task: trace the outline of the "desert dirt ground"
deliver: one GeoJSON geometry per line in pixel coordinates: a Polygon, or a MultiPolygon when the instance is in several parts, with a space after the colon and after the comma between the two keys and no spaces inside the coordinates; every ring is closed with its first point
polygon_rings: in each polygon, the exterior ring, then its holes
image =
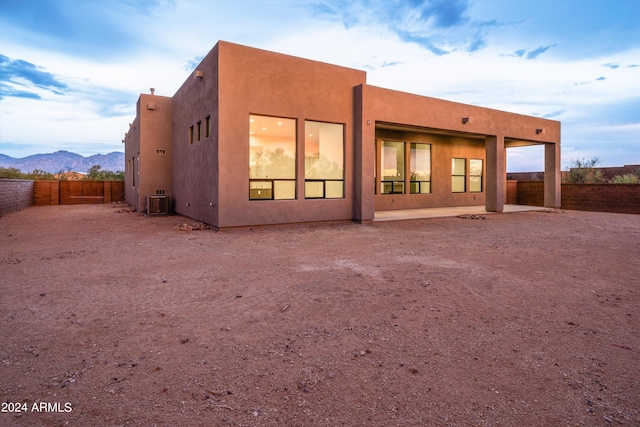
{"type": "Polygon", "coordinates": [[[35,207],[0,217],[0,389],[2,426],[580,426],[640,426],[640,215],[568,211],[497,214],[478,219],[458,217],[390,222],[311,224],[212,231],[192,226],[193,220],[179,216],[148,218],[115,204],[35,207]]]}

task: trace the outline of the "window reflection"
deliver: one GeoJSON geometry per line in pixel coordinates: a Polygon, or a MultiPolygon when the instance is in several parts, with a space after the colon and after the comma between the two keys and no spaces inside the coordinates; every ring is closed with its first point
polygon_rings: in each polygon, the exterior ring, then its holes
{"type": "Polygon", "coordinates": [[[411,143],[410,150],[410,177],[411,185],[410,192],[413,194],[422,194],[431,192],[431,144],[411,143]]]}
{"type": "Polygon", "coordinates": [[[305,121],[305,198],[344,198],[344,125],[312,121],[305,121]]]}
{"type": "Polygon", "coordinates": [[[466,192],[466,159],[462,158],[452,158],[452,192],[457,193],[462,192],[466,192]]]}
{"type": "Polygon", "coordinates": [[[381,164],[381,171],[382,175],[381,184],[381,194],[400,194],[404,193],[405,167],[404,142],[388,141],[382,141],[381,164]]]}
{"type": "Polygon", "coordinates": [[[482,192],[483,161],[479,159],[470,159],[469,168],[470,180],[469,184],[471,192],[482,192]]]}
{"type": "Polygon", "coordinates": [[[249,140],[250,156],[249,160],[250,178],[250,199],[295,199],[296,195],[296,121],[292,119],[254,115],[250,115],[250,136],[249,140]]]}

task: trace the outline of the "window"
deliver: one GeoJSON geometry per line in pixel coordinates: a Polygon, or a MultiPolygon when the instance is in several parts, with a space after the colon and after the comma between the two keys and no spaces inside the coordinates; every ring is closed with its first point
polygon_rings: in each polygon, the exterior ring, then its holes
{"type": "Polygon", "coordinates": [[[344,198],[344,125],[311,121],[305,121],[305,198],[344,198]]]}
{"type": "Polygon", "coordinates": [[[189,136],[189,140],[190,144],[193,144],[194,140],[194,125],[190,126],[189,136]]]}
{"type": "Polygon", "coordinates": [[[197,141],[200,141],[201,139],[201,121],[198,121],[197,124],[197,141]]]}
{"type": "Polygon", "coordinates": [[[135,187],[135,157],[132,157],[132,158],[129,162],[131,174],[131,177],[132,187],[135,187]]]}
{"type": "Polygon", "coordinates": [[[254,115],[250,115],[249,155],[249,200],[284,200],[296,198],[296,120],[283,118],[254,115]]]}
{"type": "Polygon", "coordinates": [[[404,142],[386,141],[382,141],[381,164],[381,172],[382,176],[381,183],[381,194],[400,194],[404,193],[405,170],[405,165],[404,142]]]}
{"type": "Polygon", "coordinates": [[[483,190],[482,186],[483,176],[483,160],[479,159],[470,159],[469,170],[469,176],[470,174],[469,182],[470,192],[482,192],[483,190]]]}
{"type": "Polygon", "coordinates": [[[410,143],[410,194],[423,194],[431,192],[431,144],[414,143],[410,143]]]}
{"type": "Polygon", "coordinates": [[[456,158],[452,158],[452,193],[462,193],[466,192],[466,159],[456,158]]]}
{"type": "Polygon", "coordinates": [[[211,117],[209,116],[208,115],[205,119],[205,137],[208,138],[210,137],[211,133],[211,117]]]}

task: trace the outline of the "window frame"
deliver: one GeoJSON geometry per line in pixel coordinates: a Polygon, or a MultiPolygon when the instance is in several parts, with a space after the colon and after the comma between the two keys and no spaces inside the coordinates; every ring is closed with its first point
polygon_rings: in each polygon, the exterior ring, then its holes
{"type": "MultiPolygon", "coordinates": [[[[408,171],[410,179],[409,194],[431,194],[432,190],[431,186],[432,178],[432,143],[414,142],[409,142],[409,160],[408,171]],[[412,174],[411,171],[411,151],[415,145],[419,145],[428,146],[429,156],[429,180],[415,180],[411,179],[412,174]],[[424,192],[420,191],[423,183],[428,183],[429,188],[429,192],[424,192]],[[413,191],[414,185],[415,182],[417,185],[418,191],[416,192],[413,191]]],[[[416,151],[416,162],[417,160],[417,149],[416,151]]]]}
{"type": "Polygon", "coordinates": [[[298,158],[299,154],[298,143],[298,119],[289,117],[249,113],[249,138],[247,142],[249,143],[249,172],[248,176],[249,192],[249,201],[259,201],[272,200],[289,201],[298,199],[297,183],[298,181],[298,158]],[[293,130],[294,128],[293,143],[294,152],[293,159],[293,165],[294,169],[292,178],[252,177],[251,164],[251,135],[253,135],[251,128],[254,118],[259,118],[274,119],[279,121],[288,120],[293,121],[293,130]],[[279,183],[293,183],[293,197],[282,198],[276,196],[276,188],[279,183]],[[270,191],[267,197],[252,197],[253,194],[258,195],[264,189],[251,187],[258,183],[270,183],[269,188],[264,188],[270,191]],[[257,194],[256,191],[251,190],[259,190],[257,194]]]}
{"type": "MultiPolygon", "coordinates": [[[[407,174],[407,170],[408,166],[406,161],[407,145],[407,141],[398,141],[396,140],[380,139],[380,156],[379,160],[380,174],[380,188],[379,190],[381,195],[391,195],[406,194],[405,182],[407,174]],[[402,147],[402,171],[402,179],[392,180],[385,179],[384,170],[384,153],[385,143],[400,144],[402,147]],[[390,188],[390,191],[385,191],[385,187],[390,188]],[[396,187],[400,190],[401,191],[396,191],[396,187]]],[[[396,152],[396,160],[399,158],[396,152]]],[[[400,169],[396,164],[396,170],[400,169]]]]}
{"type": "Polygon", "coordinates": [[[346,124],[342,123],[330,122],[318,120],[305,119],[304,122],[305,133],[304,144],[304,154],[305,158],[304,167],[304,198],[309,200],[314,199],[323,199],[328,200],[343,199],[346,197],[345,192],[345,175],[346,153],[346,124]],[[314,178],[307,178],[308,167],[307,169],[308,139],[307,140],[308,134],[307,123],[313,123],[340,126],[341,128],[341,145],[342,163],[340,166],[342,171],[342,175],[341,179],[335,178],[326,178],[322,177],[314,178]],[[337,182],[341,183],[341,197],[327,197],[327,183],[334,183],[337,182]],[[307,196],[307,183],[317,183],[322,182],[322,196],[307,196]]]}
{"type": "Polygon", "coordinates": [[[484,159],[470,158],[469,161],[469,193],[482,193],[484,189],[483,183],[484,167],[484,159]],[[480,175],[472,174],[473,169],[471,163],[475,161],[480,162],[480,175]],[[480,188],[479,190],[473,190],[472,178],[479,178],[480,188]]]}
{"type": "Polygon", "coordinates": [[[451,192],[456,194],[467,193],[467,158],[452,157],[451,184],[451,192]],[[454,173],[456,165],[455,164],[455,160],[461,160],[464,162],[464,166],[463,173],[454,173]],[[463,179],[463,191],[455,191],[456,186],[454,183],[456,178],[460,178],[461,176],[463,179]]]}

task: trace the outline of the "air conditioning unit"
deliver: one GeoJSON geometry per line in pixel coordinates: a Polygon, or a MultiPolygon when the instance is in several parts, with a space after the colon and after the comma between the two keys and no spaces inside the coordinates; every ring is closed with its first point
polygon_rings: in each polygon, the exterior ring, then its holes
{"type": "Polygon", "coordinates": [[[169,215],[169,197],[165,195],[152,195],[147,197],[146,216],[169,215]]]}

